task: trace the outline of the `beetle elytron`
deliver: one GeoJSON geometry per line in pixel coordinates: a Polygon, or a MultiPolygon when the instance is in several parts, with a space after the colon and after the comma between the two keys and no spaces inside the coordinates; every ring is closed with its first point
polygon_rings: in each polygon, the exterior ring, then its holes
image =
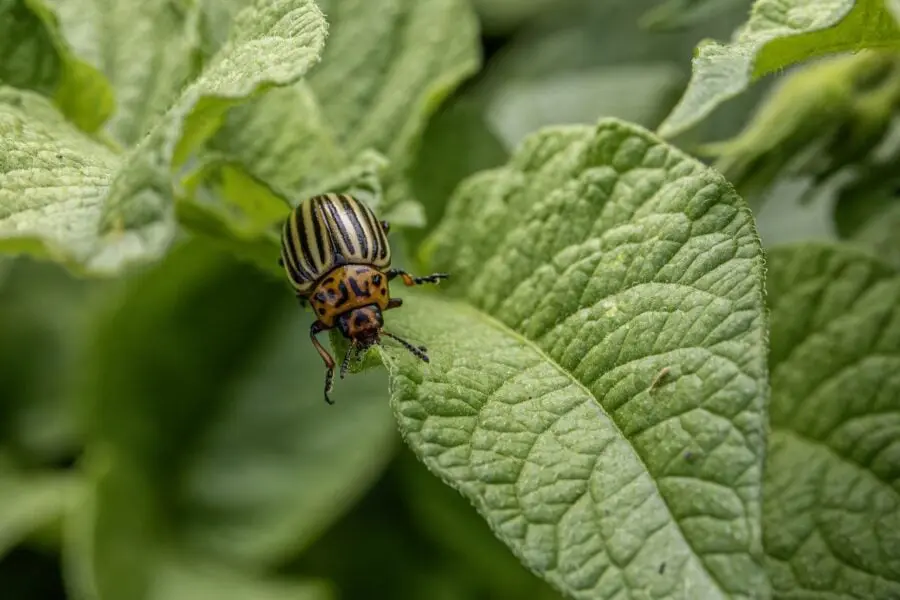
{"type": "Polygon", "coordinates": [[[341,366],[340,377],[344,377],[352,355],[379,343],[381,335],[395,339],[419,359],[429,362],[425,347],[417,347],[384,330],[382,312],[402,305],[402,298],[391,298],[387,282],[400,275],[406,286],[437,282],[449,276],[445,273],[436,273],[423,277],[415,277],[402,270],[390,268],[391,251],[387,238],[389,223],[378,220],[370,208],[350,195],[329,193],[308,198],[295,207],[283,224],[281,236],[281,255],[279,260],[299,300],[310,304],[318,319],[310,327],[310,339],[326,365],[325,401],[334,404],[328,395],[333,386],[334,360],[317,339],[315,335],[336,327],[351,343],[341,366]]]}

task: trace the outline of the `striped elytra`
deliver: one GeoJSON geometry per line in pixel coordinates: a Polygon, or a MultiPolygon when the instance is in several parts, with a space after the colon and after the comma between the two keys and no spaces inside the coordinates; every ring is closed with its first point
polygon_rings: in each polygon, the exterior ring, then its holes
{"type": "Polygon", "coordinates": [[[328,193],[306,199],[290,212],[282,227],[280,264],[284,269],[298,299],[309,304],[316,316],[310,328],[310,339],[326,365],[325,400],[331,405],[329,393],[333,385],[334,359],[316,338],[318,334],[336,327],[350,343],[341,367],[341,378],[345,374],[352,356],[380,342],[382,336],[393,338],[419,359],[429,362],[425,347],[415,346],[383,329],[383,312],[402,306],[402,298],[391,298],[388,283],[399,275],[406,286],[438,282],[448,276],[442,272],[416,278],[401,269],[391,268],[391,252],[387,236],[389,224],[378,220],[373,210],[351,195],[328,193]]]}
{"type": "Polygon", "coordinates": [[[377,218],[371,209],[362,202],[349,195],[330,193],[307,198],[293,210],[283,225],[281,243],[281,258],[290,282],[298,294],[307,294],[325,274],[344,262],[369,265],[384,271],[391,264],[391,252],[384,225],[377,218]]]}

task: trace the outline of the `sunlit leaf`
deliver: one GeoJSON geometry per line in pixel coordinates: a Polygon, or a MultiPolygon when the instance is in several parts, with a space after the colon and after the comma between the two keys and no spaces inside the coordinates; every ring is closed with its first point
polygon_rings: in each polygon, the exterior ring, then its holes
{"type": "Polygon", "coordinates": [[[431,360],[426,366],[400,350],[385,349],[396,416],[406,441],[431,470],[468,498],[497,534],[528,567],[574,598],[611,598],[623,593],[685,599],[756,597],[766,591],[760,534],[761,486],[766,420],[766,318],[763,303],[763,258],[750,211],[721,176],[637,127],[606,119],[597,126],[551,129],[528,138],[504,167],[471,177],[459,188],[431,242],[430,265],[451,274],[447,296],[409,292],[391,322],[414,343],[427,345],[431,360]]]}
{"type": "Polygon", "coordinates": [[[477,22],[468,3],[462,0],[331,0],[320,3],[328,16],[329,36],[321,62],[300,85],[263,97],[250,106],[234,111],[221,135],[216,138],[214,147],[242,163],[251,174],[267,180],[294,195],[324,184],[323,180],[352,161],[361,151],[375,150],[390,160],[390,184],[396,187],[381,215],[398,223],[414,224],[418,219],[413,206],[397,210],[397,205],[412,202],[401,176],[410,163],[427,120],[447,94],[479,66],[477,22]]]}
{"type": "Polygon", "coordinates": [[[121,157],[83,136],[39,97],[9,88],[0,92],[0,208],[0,250],[49,256],[95,273],[115,273],[131,263],[155,260],[164,254],[175,234],[172,170],[191,156],[194,149],[218,128],[228,107],[245,100],[269,86],[290,84],[298,80],[317,60],[324,42],[326,23],[313,0],[260,1],[237,15],[228,43],[211,59],[199,76],[191,82],[141,142],[121,157]]]}
{"type": "Polygon", "coordinates": [[[165,0],[47,0],[56,10],[62,31],[78,56],[106,74],[115,90],[116,110],[106,127],[117,141],[126,146],[134,145],[149,132],[155,122],[178,97],[184,86],[194,77],[199,66],[196,55],[199,51],[198,10],[194,3],[165,0]]]}

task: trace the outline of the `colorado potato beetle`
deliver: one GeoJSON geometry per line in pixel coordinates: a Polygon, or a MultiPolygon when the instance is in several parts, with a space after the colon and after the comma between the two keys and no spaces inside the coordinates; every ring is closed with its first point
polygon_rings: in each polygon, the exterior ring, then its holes
{"type": "Polygon", "coordinates": [[[385,221],[379,221],[371,209],[351,195],[330,193],[307,198],[293,209],[282,226],[279,265],[283,267],[300,303],[309,303],[317,317],[310,329],[311,341],[325,363],[325,402],[333,404],[328,394],[332,390],[335,361],[316,338],[317,334],[336,328],[351,342],[341,366],[340,377],[344,379],[352,355],[380,343],[381,335],[392,338],[421,360],[428,362],[427,348],[416,346],[384,330],[382,312],[402,306],[402,298],[390,298],[388,282],[399,276],[407,286],[438,282],[448,277],[447,273],[436,273],[422,277],[415,277],[400,269],[391,268],[391,250],[387,237],[390,225],[385,221]]]}

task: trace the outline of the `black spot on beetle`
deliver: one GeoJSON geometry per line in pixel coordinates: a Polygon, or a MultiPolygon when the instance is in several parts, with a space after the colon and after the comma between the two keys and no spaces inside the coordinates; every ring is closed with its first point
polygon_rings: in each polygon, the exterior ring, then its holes
{"type": "Polygon", "coordinates": [[[380,291],[382,295],[386,294],[386,288],[384,287],[383,286],[380,290],[380,291]]]}
{"type": "Polygon", "coordinates": [[[336,304],[337,306],[341,306],[345,304],[349,299],[349,291],[347,287],[342,280],[338,285],[339,291],[341,295],[336,304]]]}
{"type": "Polygon", "coordinates": [[[348,278],[348,281],[353,292],[356,296],[361,297],[368,297],[369,293],[367,289],[363,290],[355,278],[348,278]]]}
{"type": "Polygon", "coordinates": [[[364,313],[357,313],[354,318],[354,323],[356,327],[361,327],[369,321],[368,316],[364,313]]]}
{"type": "Polygon", "coordinates": [[[318,311],[320,315],[324,315],[326,311],[325,310],[324,308],[320,308],[318,311]]]}
{"type": "Polygon", "coordinates": [[[380,274],[376,274],[372,277],[372,281],[374,285],[378,286],[380,285],[382,280],[382,276],[380,274]]]}

